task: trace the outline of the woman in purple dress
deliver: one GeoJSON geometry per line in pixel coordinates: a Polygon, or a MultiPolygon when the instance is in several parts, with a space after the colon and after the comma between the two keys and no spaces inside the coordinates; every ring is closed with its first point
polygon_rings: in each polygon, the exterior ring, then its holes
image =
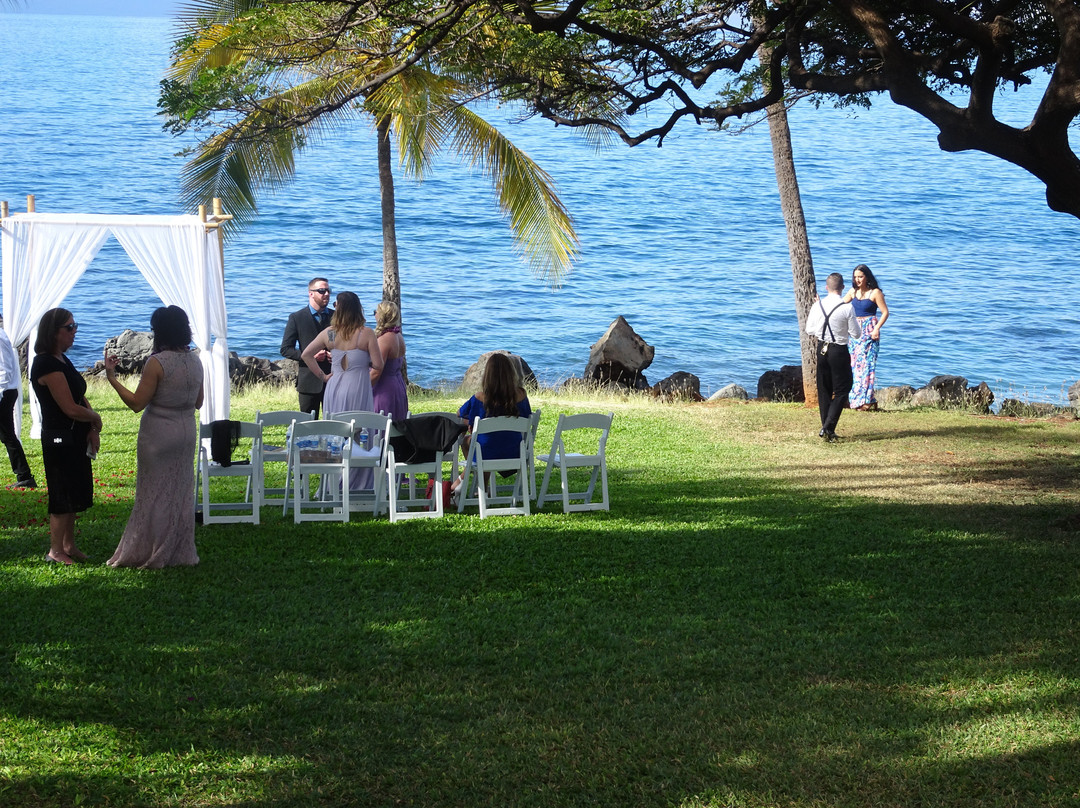
{"type": "Polygon", "coordinates": [[[853,375],[853,384],[849,397],[849,405],[852,409],[871,410],[878,408],[874,392],[876,376],[876,364],[879,348],[880,330],[890,315],[884,297],[873,274],[866,265],[860,264],[853,271],[852,288],[844,298],[845,302],[850,302],[862,329],[861,337],[851,343],[851,363],[853,375]],[[878,318],[879,308],[882,314],[878,318]]]}
{"type": "Polygon", "coordinates": [[[117,356],[105,354],[106,377],[125,405],[135,412],[142,412],[137,442],[137,473],[134,505],[118,547],[107,563],[113,567],[161,568],[169,566],[193,566],[199,563],[195,542],[194,483],[194,456],[196,449],[196,429],[194,411],[203,404],[203,368],[198,356],[189,349],[192,333],[187,314],[178,306],[156,308],[150,320],[153,337],[153,352],[146,362],[137,388],[131,392],[116,378],[117,356]]]}
{"type": "Polygon", "coordinates": [[[406,346],[401,331],[401,319],[399,307],[391,302],[383,301],[375,309],[375,332],[384,363],[381,376],[372,372],[373,408],[375,412],[382,412],[394,419],[405,419],[408,415],[408,403],[407,392],[402,370],[405,359],[406,346]]]}

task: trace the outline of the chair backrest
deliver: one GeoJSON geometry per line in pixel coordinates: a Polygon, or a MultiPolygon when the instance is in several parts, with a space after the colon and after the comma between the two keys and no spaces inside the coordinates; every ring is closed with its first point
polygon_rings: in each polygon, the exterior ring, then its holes
{"type": "Polygon", "coordinates": [[[565,433],[574,430],[598,430],[599,434],[594,436],[596,451],[586,453],[603,456],[613,417],[613,411],[606,414],[596,413],[585,413],[573,415],[560,414],[553,443],[553,451],[558,451],[565,443],[565,433]]]}
{"type": "Polygon", "coordinates": [[[307,412],[287,410],[277,410],[273,411],[256,411],[254,421],[264,426],[290,426],[294,421],[303,422],[313,420],[315,416],[313,412],[307,412]]]}
{"type": "Polygon", "coordinates": [[[519,454],[528,452],[531,445],[531,438],[533,426],[531,417],[498,416],[494,417],[477,418],[474,420],[472,445],[476,447],[475,451],[482,456],[482,449],[481,442],[477,440],[477,436],[502,432],[515,432],[520,434],[520,447],[519,454]]]}
{"type": "Polygon", "coordinates": [[[427,465],[435,464],[437,458],[439,463],[449,459],[451,452],[455,457],[464,434],[465,421],[455,413],[445,412],[425,412],[415,414],[406,419],[400,419],[391,422],[387,440],[389,456],[394,464],[404,465],[413,453],[419,452],[425,454],[432,452],[431,459],[424,461],[427,465]],[[433,423],[427,419],[445,419],[458,424],[461,431],[449,446],[441,445],[435,442],[447,436],[445,431],[451,427],[444,423],[433,423]],[[414,446],[411,440],[418,438],[415,430],[411,434],[407,431],[410,426],[422,425],[430,425],[430,434],[425,432],[422,436],[427,445],[414,446]],[[395,448],[395,438],[406,438],[395,448]],[[403,457],[400,453],[404,447],[405,453],[403,457]],[[396,424],[402,424],[404,428],[399,428],[396,424]]]}
{"type": "MultiPolygon", "coordinates": [[[[238,421],[238,438],[252,441],[256,446],[261,442],[262,428],[260,424],[252,422],[238,421]]],[[[225,422],[220,420],[205,424],[200,424],[199,434],[200,442],[200,451],[204,451],[210,458],[212,451],[211,443],[216,425],[225,422]]],[[[246,460],[249,456],[248,450],[243,450],[237,457],[235,462],[239,462],[241,454],[246,460]]]]}
{"type": "Polygon", "coordinates": [[[330,414],[328,417],[339,421],[354,421],[356,432],[361,429],[376,430],[381,430],[385,429],[387,418],[385,414],[378,413],[371,411],[346,411],[330,414]]]}
{"type": "Polygon", "coordinates": [[[306,421],[297,421],[292,424],[292,432],[295,446],[297,439],[315,436],[331,436],[351,439],[354,432],[354,422],[350,420],[328,419],[313,419],[306,421]]]}
{"type": "MultiPolygon", "coordinates": [[[[239,437],[246,439],[252,439],[261,436],[261,429],[259,424],[254,422],[238,421],[239,429],[239,437]]],[[[214,422],[200,425],[200,439],[205,440],[210,439],[213,434],[213,423],[220,423],[219,420],[214,422]]]]}

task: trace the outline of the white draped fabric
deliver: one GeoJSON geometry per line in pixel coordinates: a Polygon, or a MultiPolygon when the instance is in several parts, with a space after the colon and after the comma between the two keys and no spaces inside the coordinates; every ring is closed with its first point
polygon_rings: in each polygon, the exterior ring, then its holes
{"type": "MultiPolygon", "coordinates": [[[[196,216],[127,216],[24,213],[1,220],[3,307],[4,327],[14,345],[35,335],[37,324],[44,313],[60,304],[112,233],[165,305],[176,305],[187,311],[203,366],[205,397],[200,415],[202,423],[229,417],[228,347],[222,257],[217,228],[209,228],[196,216]]],[[[40,435],[40,414],[31,388],[32,437],[40,435]]],[[[21,426],[21,405],[15,409],[17,429],[21,426]]]]}

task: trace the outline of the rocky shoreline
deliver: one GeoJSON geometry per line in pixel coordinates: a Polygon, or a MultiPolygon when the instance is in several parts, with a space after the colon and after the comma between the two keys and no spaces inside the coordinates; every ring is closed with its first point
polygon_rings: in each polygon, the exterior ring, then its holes
{"type": "MultiPolygon", "coordinates": [[[[644,372],[654,359],[655,348],[644,341],[620,315],[592,347],[582,377],[566,379],[559,389],[586,388],[647,395],[670,401],[700,401],[724,399],[793,402],[804,402],[802,367],[790,364],[760,375],[755,397],[738,384],[727,385],[706,399],[701,393],[700,378],[682,370],[650,386],[644,372]]],[[[937,375],[921,388],[905,385],[877,389],[878,409],[953,408],[988,414],[994,413],[995,394],[985,382],[970,387],[966,378],[950,375],[937,375]]],[[[230,352],[230,380],[235,389],[251,384],[294,386],[299,363],[285,358],[273,360],[230,352]]],[[[1067,408],[1048,403],[1003,399],[995,414],[1014,417],[1061,417],[1080,418],[1080,380],[1069,386],[1067,408]]],[[[139,373],[151,352],[152,338],[150,333],[128,330],[106,342],[106,350],[118,357],[118,373],[139,373]]],[[[490,352],[478,358],[464,373],[460,387],[464,389],[478,388],[482,371],[490,352]]],[[[522,379],[527,386],[536,386],[536,377],[524,357],[509,354],[520,367],[522,379]]],[[[104,375],[104,364],[100,361],[87,372],[91,375],[104,375]]]]}

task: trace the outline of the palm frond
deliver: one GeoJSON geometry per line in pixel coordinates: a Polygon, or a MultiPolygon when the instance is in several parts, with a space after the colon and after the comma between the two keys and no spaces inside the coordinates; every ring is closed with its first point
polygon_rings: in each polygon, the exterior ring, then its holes
{"type": "Polygon", "coordinates": [[[277,96],[262,100],[259,107],[234,124],[206,139],[199,146],[197,155],[184,166],[181,176],[181,201],[186,209],[193,209],[201,204],[209,204],[214,197],[220,198],[234,217],[235,224],[241,228],[250,221],[258,211],[257,199],[261,190],[275,191],[294,177],[296,155],[309,143],[317,142],[332,128],[343,123],[344,118],[354,117],[355,112],[346,105],[312,118],[302,125],[285,127],[277,125],[280,119],[301,116],[313,104],[347,95],[349,86],[340,82],[316,79],[293,87],[277,96]]]}
{"type": "Polygon", "coordinates": [[[558,286],[576,258],[579,241],[573,226],[572,218],[555,191],[552,177],[488,121],[465,106],[453,106],[443,110],[443,115],[452,120],[453,138],[451,148],[485,173],[495,185],[500,208],[507,217],[515,238],[534,272],[554,286],[558,286]]]}

